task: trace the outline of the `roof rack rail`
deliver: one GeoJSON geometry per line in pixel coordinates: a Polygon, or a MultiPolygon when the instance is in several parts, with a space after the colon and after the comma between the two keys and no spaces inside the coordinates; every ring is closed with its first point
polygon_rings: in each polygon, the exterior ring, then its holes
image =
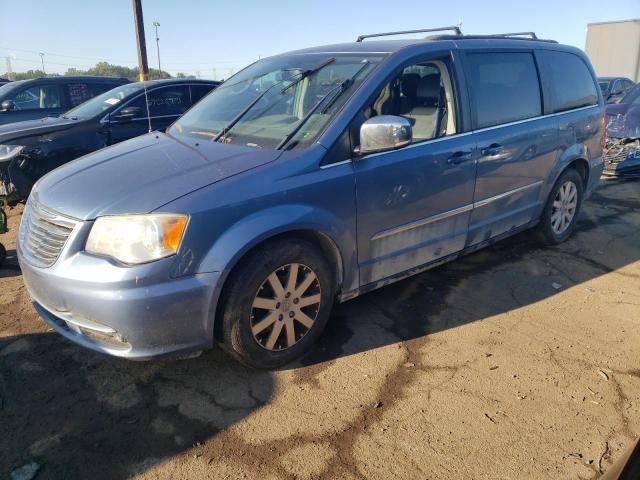
{"type": "Polygon", "coordinates": [[[455,26],[446,26],[446,27],[423,29],[402,31],[398,31],[381,33],[373,34],[361,35],[357,37],[356,42],[361,42],[367,38],[387,36],[392,36],[405,34],[424,33],[428,32],[447,31],[452,30],[458,35],[462,35],[461,27],[455,26]]]}
{"type": "Polygon", "coordinates": [[[529,36],[531,39],[538,40],[538,38],[535,32],[516,32],[512,33],[493,34],[490,36],[503,37],[516,37],[529,36]]]}

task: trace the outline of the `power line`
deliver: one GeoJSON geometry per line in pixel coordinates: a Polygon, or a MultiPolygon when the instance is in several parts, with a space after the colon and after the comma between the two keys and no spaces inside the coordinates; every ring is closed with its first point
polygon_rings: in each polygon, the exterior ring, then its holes
{"type": "MultiPolygon", "coordinates": [[[[52,56],[68,58],[74,58],[88,60],[102,61],[115,62],[127,64],[136,64],[136,62],[131,60],[124,60],[112,59],[108,60],[104,57],[99,57],[81,56],[55,53],[44,51],[39,51],[8,47],[4,46],[0,46],[0,49],[10,51],[15,51],[34,54],[45,53],[48,57],[52,56]]],[[[217,60],[205,61],[183,62],[162,62],[169,65],[201,65],[224,64],[234,64],[238,63],[245,64],[253,61],[256,59],[241,59],[237,60],[217,60]]],[[[200,57],[192,57],[178,56],[164,55],[164,57],[169,59],[174,58],[186,59],[187,58],[202,58],[200,57]]]]}

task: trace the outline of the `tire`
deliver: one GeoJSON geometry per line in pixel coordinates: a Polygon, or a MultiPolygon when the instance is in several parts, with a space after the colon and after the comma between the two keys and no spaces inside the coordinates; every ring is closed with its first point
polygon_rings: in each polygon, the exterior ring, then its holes
{"type": "Polygon", "coordinates": [[[2,267],[6,258],[6,250],[4,246],[0,243],[0,268],[2,267]]]}
{"type": "Polygon", "coordinates": [[[259,369],[274,369],[288,363],[310,351],[328,321],[335,297],[335,275],[319,250],[306,240],[273,240],[248,254],[233,271],[223,291],[221,315],[218,319],[222,324],[221,340],[224,348],[244,364],[259,369]],[[296,287],[292,289],[291,278],[294,274],[296,287]]]}
{"type": "Polygon", "coordinates": [[[569,168],[561,174],[550,193],[546,204],[540,219],[538,227],[539,236],[542,242],[547,245],[555,245],[563,242],[568,239],[575,229],[583,198],[584,193],[583,180],[579,173],[573,168],[569,168]],[[572,210],[570,207],[573,203],[572,198],[575,198],[575,205],[572,210]]]}

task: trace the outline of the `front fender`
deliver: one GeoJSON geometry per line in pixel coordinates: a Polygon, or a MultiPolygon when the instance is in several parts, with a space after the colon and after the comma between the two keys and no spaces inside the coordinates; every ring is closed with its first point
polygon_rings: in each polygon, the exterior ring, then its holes
{"type": "Polygon", "coordinates": [[[348,225],[329,211],[302,204],[279,206],[258,211],[240,220],[227,229],[214,243],[200,262],[198,273],[217,271],[222,273],[221,284],[223,284],[230,271],[247,252],[262,242],[275,236],[298,230],[308,230],[322,234],[331,241],[336,249],[342,277],[338,279],[344,290],[356,289],[358,284],[355,234],[348,225]]]}

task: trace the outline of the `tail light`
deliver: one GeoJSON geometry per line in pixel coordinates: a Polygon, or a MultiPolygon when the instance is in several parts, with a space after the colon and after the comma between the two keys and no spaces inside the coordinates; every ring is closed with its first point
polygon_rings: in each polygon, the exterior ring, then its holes
{"type": "Polygon", "coordinates": [[[602,125],[601,140],[600,145],[601,143],[601,151],[604,152],[605,146],[606,148],[607,138],[607,117],[606,112],[603,112],[602,119],[602,125]]]}

